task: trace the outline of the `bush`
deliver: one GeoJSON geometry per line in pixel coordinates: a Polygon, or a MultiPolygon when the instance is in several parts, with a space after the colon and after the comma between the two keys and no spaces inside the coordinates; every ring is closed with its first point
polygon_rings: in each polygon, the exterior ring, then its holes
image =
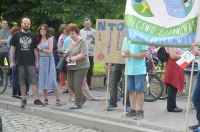
{"type": "Polygon", "coordinates": [[[103,62],[95,62],[94,65],[93,72],[96,73],[105,73],[105,63],[103,62]]]}

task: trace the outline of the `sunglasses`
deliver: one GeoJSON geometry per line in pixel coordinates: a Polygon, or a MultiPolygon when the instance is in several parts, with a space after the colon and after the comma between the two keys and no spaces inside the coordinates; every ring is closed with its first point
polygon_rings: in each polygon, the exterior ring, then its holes
{"type": "Polygon", "coordinates": [[[22,22],[22,24],[26,26],[30,26],[32,24],[28,22],[22,22]]]}

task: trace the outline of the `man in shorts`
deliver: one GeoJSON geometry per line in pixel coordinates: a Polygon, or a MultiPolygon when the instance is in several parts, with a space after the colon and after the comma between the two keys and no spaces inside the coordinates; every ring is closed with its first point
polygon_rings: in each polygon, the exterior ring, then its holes
{"type": "Polygon", "coordinates": [[[29,84],[31,84],[34,97],[34,105],[43,106],[45,105],[38,99],[38,95],[37,82],[36,70],[38,67],[38,57],[37,44],[38,44],[37,40],[36,35],[31,32],[30,33],[30,28],[31,22],[29,18],[24,18],[22,19],[21,28],[22,28],[21,31],[14,33],[11,40],[11,45],[10,58],[11,64],[10,62],[10,67],[12,68],[16,66],[17,66],[19,73],[19,80],[20,88],[22,95],[22,100],[21,107],[23,108],[27,105],[26,96],[26,80],[28,80],[29,84]],[[15,55],[16,59],[16,63],[14,60],[14,53],[15,55]]]}
{"type": "Polygon", "coordinates": [[[126,69],[125,70],[125,75],[127,75],[127,92],[129,93],[129,97],[130,101],[131,109],[126,115],[128,117],[132,117],[136,120],[142,119],[144,116],[143,106],[144,98],[144,93],[143,95],[144,87],[144,76],[146,73],[145,57],[147,56],[147,52],[148,48],[146,45],[140,45],[132,44],[130,39],[129,39],[126,37],[125,36],[123,43],[122,53],[121,54],[124,58],[128,59],[128,63],[126,63],[126,64],[128,68],[126,69]],[[138,105],[138,109],[136,112],[136,102],[138,105]]]}

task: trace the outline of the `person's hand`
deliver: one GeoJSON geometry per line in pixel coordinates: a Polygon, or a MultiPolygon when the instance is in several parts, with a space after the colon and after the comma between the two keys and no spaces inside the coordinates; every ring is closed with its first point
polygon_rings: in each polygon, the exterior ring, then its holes
{"type": "Polygon", "coordinates": [[[16,66],[15,63],[11,62],[10,64],[10,68],[12,68],[16,66]]]}
{"type": "Polygon", "coordinates": [[[58,52],[62,52],[62,49],[58,48],[57,50],[58,52]]]}
{"type": "Polygon", "coordinates": [[[40,45],[37,45],[37,48],[40,52],[41,48],[40,45]]]}
{"type": "Polygon", "coordinates": [[[94,41],[95,39],[95,34],[92,34],[91,36],[94,41]]]}
{"type": "Polygon", "coordinates": [[[195,56],[198,55],[198,47],[197,43],[195,43],[191,45],[191,49],[193,50],[195,56]]]}
{"type": "Polygon", "coordinates": [[[70,62],[70,58],[66,58],[66,61],[69,62],[70,62]]]}
{"type": "Polygon", "coordinates": [[[125,57],[130,57],[131,55],[131,54],[130,50],[126,50],[128,51],[125,51],[125,57]]]}

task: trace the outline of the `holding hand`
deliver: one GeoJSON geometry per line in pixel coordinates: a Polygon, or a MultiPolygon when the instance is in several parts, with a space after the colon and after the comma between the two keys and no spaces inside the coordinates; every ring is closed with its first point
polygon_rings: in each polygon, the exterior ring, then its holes
{"type": "Polygon", "coordinates": [[[15,63],[11,62],[10,64],[10,68],[12,68],[16,66],[15,63]]]}
{"type": "Polygon", "coordinates": [[[193,50],[195,56],[197,56],[199,52],[198,50],[198,46],[197,43],[195,43],[191,45],[191,49],[193,50]]]}
{"type": "Polygon", "coordinates": [[[130,50],[126,50],[128,51],[125,51],[125,57],[131,57],[132,54],[131,54],[130,50]]]}
{"type": "Polygon", "coordinates": [[[37,45],[37,48],[40,52],[41,48],[40,45],[37,45]]]}

